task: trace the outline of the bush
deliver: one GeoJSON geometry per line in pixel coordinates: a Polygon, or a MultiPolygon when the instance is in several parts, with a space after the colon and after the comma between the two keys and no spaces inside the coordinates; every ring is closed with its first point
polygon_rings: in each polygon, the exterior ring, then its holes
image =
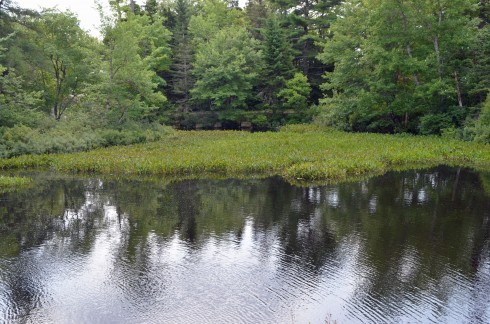
{"type": "Polygon", "coordinates": [[[269,130],[271,126],[267,117],[263,114],[259,114],[254,116],[251,118],[252,125],[253,123],[254,130],[262,131],[269,130]]]}
{"type": "Polygon", "coordinates": [[[93,129],[90,124],[78,120],[76,121],[60,121],[51,126],[46,128],[34,129],[24,125],[19,125],[9,128],[4,128],[1,133],[0,142],[0,158],[7,158],[27,154],[61,153],[65,153],[90,150],[99,147],[104,147],[116,145],[124,145],[154,141],[160,140],[165,136],[170,133],[170,128],[157,124],[133,124],[119,125],[118,128],[107,128],[93,129]]]}
{"type": "Polygon", "coordinates": [[[420,134],[425,135],[440,135],[443,129],[447,129],[453,127],[452,117],[447,114],[430,114],[420,118],[420,124],[419,126],[420,134]]]}
{"type": "Polygon", "coordinates": [[[463,134],[465,139],[468,139],[484,143],[490,143],[490,95],[487,95],[487,99],[486,99],[480,112],[480,117],[475,121],[467,123],[469,124],[465,128],[463,134]]]}
{"type": "Polygon", "coordinates": [[[479,117],[477,121],[475,122],[474,127],[469,127],[468,131],[472,136],[474,140],[479,142],[490,143],[490,95],[488,95],[486,100],[483,106],[479,117]]]}

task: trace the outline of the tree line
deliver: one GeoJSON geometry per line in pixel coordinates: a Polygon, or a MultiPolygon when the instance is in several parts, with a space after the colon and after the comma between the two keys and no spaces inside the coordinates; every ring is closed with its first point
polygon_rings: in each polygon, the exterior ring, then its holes
{"type": "Polygon", "coordinates": [[[255,129],[273,129],[283,124],[313,121],[351,131],[368,131],[392,133],[437,134],[471,140],[490,141],[490,104],[486,99],[490,83],[490,3],[486,0],[250,0],[242,9],[235,0],[148,0],[141,5],[131,0],[110,0],[110,14],[100,10],[103,20],[100,40],[80,28],[76,14],[48,8],[40,12],[20,8],[11,0],[1,0],[0,6],[0,152],[3,157],[27,153],[68,151],[158,139],[167,124],[185,129],[202,128],[239,128],[242,122],[250,122],[255,129]]]}

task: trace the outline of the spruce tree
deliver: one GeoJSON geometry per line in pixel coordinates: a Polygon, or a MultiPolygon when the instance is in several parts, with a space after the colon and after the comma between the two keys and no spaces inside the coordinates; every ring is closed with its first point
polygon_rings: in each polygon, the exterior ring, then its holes
{"type": "Polygon", "coordinates": [[[265,84],[262,92],[261,92],[264,102],[274,107],[278,102],[277,94],[285,85],[286,80],[293,76],[295,70],[293,64],[293,49],[287,38],[286,34],[277,17],[271,17],[266,21],[266,25],[262,32],[263,41],[262,49],[265,66],[263,75],[265,84]]]}
{"type": "Polygon", "coordinates": [[[171,69],[171,91],[180,111],[189,111],[190,90],[193,86],[195,81],[191,73],[193,57],[193,51],[191,46],[190,37],[188,32],[188,28],[191,15],[191,6],[188,0],[176,0],[176,21],[173,33],[174,42],[173,53],[174,60],[171,69]]]}

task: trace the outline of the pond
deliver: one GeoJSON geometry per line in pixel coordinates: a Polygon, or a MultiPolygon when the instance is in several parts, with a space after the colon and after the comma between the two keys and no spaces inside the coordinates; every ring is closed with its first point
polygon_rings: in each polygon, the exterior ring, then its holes
{"type": "Polygon", "coordinates": [[[296,187],[279,178],[243,180],[193,180],[174,182],[72,177],[40,174],[33,177],[33,185],[26,190],[0,195],[0,321],[30,323],[301,323],[404,322],[490,322],[490,174],[477,174],[469,170],[441,167],[435,169],[392,173],[358,182],[320,186],[296,187]]]}

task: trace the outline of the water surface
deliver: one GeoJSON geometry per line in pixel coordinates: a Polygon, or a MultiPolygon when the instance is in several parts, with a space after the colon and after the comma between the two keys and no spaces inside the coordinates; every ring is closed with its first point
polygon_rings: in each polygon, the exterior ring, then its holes
{"type": "Polygon", "coordinates": [[[284,323],[429,322],[490,322],[490,176],[461,169],[438,168],[429,170],[393,173],[360,182],[325,186],[295,187],[278,178],[259,180],[197,180],[166,184],[161,181],[111,180],[41,175],[35,176],[33,186],[25,191],[0,195],[0,321],[27,323],[284,323]]]}

